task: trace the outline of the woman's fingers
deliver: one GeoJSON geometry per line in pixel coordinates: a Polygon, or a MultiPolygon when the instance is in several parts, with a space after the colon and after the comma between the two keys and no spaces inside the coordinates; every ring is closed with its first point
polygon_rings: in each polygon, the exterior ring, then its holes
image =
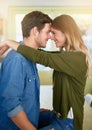
{"type": "Polygon", "coordinates": [[[6,45],[3,45],[1,46],[0,44],[0,55],[2,55],[10,48],[6,45]]]}

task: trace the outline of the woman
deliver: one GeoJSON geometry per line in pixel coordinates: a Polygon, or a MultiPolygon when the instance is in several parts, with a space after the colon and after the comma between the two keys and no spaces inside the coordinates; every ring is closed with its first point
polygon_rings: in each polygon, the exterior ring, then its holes
{"type": "MultiPolygon", "coordinates": [[[[72,106],[74,118],[74,129],[77,130],[82,130],[83,122],[83,116],[84,108],[83,110],[84,100],[84,91],[87,78],[89,75],[91,63],[88,50],[84,43],[82,39],[81,33],[77,25],[72,17],[68,15],[60,15],[53,20],[52,25],[51,31],[52,33],[52,38],[55,42],[57,47],[61,48],[59,52],[48,52],[40,50],[36,50],[32,48],[23,45],[19,45],[18,43],[12,41],[8,41],[4,42],[6,44],[16,50],[30,60],[32,60],[34,62],[39,63],[43,65],[48,66],[54,69],[53,76],[53,108],[56,113],[59,113],[63,120],[67,118],[67,114],[72,106]]],[[[1,50],[1,53],[5,51],[1,50]]],[[[5,48],[2,49],[6,49],[6,46],[5,48]]]]}

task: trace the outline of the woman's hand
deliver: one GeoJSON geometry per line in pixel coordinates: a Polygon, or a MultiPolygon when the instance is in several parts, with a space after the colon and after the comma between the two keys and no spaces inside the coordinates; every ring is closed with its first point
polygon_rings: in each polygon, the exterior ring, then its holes
{"type": "Polygon", "coordinates": [[[0,43],[0,56],[2,56],[9,48],[6,44],[2,43],[0,43]]]}
{"type": "Polygon", "coordinates": [[[19,45],[19,43],[13,40],[7,40],[0,43],[0,55],[2,55],[10,48],[15,49],[13,50],[17,50],[17,49],[19,45]]]}

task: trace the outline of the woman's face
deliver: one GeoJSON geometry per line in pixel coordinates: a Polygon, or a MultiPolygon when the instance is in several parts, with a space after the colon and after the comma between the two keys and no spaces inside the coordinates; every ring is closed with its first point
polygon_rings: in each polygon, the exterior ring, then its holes
{"type": "Polygon", "coordinates": [[[55,41],[56,47],[60,47],[61,48],[65,46],[64,43],[65,45],[66,38],[65,34],[59,30],[52,28],[51,29],[52,35],[51,39],[55,41]]]}

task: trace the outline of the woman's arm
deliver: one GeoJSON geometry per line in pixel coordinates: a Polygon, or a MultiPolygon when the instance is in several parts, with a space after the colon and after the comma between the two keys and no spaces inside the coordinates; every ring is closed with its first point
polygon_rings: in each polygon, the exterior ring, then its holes
{"type": "Polygon", "coordinates": [[[29,60],[33,61],[34,62],[47,66],[58,71],[63,72],[69,75],[71,75],[75,77],[76,77],[76,75],[80,74],[82,71],[86,69],[85,59],[85,55],[83,53],[79,52],[67,52],[63,51],[59,52],[49,52],[35,49],[24,45],[20,45],[19,47],[18,45],[17,52],[19,52],[20,53],[29,60]],[[80,67],[77,67],[78,66],[80,67]]]}
{"type": "MultiPolygon", "coordinates": [[[[27,58],[27,59],[40,64],[50,67],[53,69],[57,70],[58,71],[66,73],[70,75],[75,76],[75,74],[82,73],[78,70],[81,70],[81,71],[86,68],[85,60],[85,56],[80,52],[63,52],[65,51],[59,52],[49,52],[43,51],[28,47],[29,46],[21,45],[17,42],[12,40],[9,40],[2,43],[2,44],[8,47],[8,48],[10,47],[20,53],[27,58]],[[81,68],[78,69],[77,65],[78,66],[81,68]]],[[[2,45],[0,45],[1,49],[2,51],[2,45]]],[[[1,50],[1,52],[0,55],[2,52],[1,50]]]]}
{"type": "Polygon", "coordinates": [[[15,49],[13,50],[17,50],[17,49],[20,44],[17,42],[13,40],[6,40],[8,41],[4,41],[0,43],[0,55],[2,55],[10,48],[15,49]]]}

